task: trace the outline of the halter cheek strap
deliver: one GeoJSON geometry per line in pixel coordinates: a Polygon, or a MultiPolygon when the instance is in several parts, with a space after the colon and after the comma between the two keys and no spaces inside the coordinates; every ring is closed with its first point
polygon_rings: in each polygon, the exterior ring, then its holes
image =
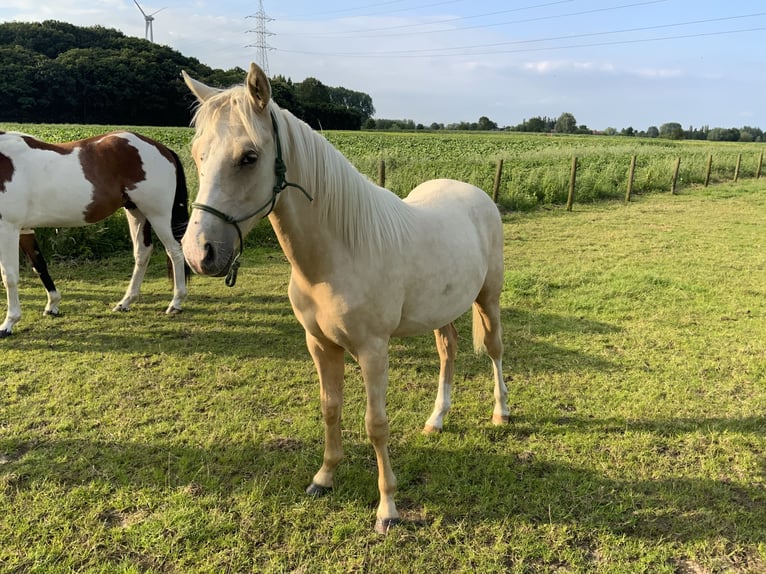
{"type": "Polygon", "coordinates": [[[241,258],[244,248],[243,236],[239,224],[255,216],[268,207],[268,211],[261,217],[269,216],[274,207],[279,193],[288,187],[294,187],[300,190],[310,202],[314,200],[311,196],[301,185],[286,181],[286,166],[282,157],[282,149],[276,119],[272,110],[270,114],[273,126],[276,150],[276,155],[274,169],[276,180],[272,190],[272,195],[269,200],[256,210],[245,216],[238,218],[233,217],[205,204],[195,202],[191,204],[192,209],[197,209],[211,214],[234,226],[237,232],[239,241],[239,251],[231,264],[225,279],[225,284],[230,287],[235,286],[241,258]]]}

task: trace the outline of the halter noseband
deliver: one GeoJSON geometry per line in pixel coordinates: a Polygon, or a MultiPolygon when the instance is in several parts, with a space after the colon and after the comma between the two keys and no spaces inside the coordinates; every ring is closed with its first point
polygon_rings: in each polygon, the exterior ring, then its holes
{"type": "Polygon", "coordinates": [[[276,155],[274,169],[276,180],[272,190],[272,196],[266,203],[248,215],[238,218],[233,217],[205,204],[193,202],[191,208],[207,212],[234,226],[237,232],[239,240],[239,251],[231,264],[224,283],[231,288],[235,285],[240,264],[239,260],[244,250],[244,244],[242,232],[238,224],[253,217],[268,207],[268,211],[262,217],[268,216],[274,208],[279,193],[287,187],[294,187],[302,191],[309,201],[314,201],[311,196],[301,185],[286,181],[286,166],[283,160],[281,145],[276,119],[272,110],[270,114],[273,126],[276,150],[276,155]]]}

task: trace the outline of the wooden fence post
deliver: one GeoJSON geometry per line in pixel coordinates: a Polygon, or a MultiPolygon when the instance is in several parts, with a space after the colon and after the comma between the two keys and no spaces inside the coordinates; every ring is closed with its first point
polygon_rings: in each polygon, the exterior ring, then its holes
{"type": "Polygon", "coordinates": [[[741,164],[742,155],[743,154],[739,153],[737,159],[734,175],[734,182],[737,182],[738,180],[741,164]]]}
{"type": "Polygon", "coordinates": [[[712,167],[713,156],[714,155],[710,154],[708,160],[705,179],[704,183],[704,187],[708,187],[710,179],[712,167]]]}
{"type": "Polygon", "coordinates": [[[566,211],[572,211],[573,202],[574,202],[575,185],[576,181],[577,161],[577,156],[573,156],[572,161],[571,169],[570,182],[567,202],[566,211]]]}
{"type": "Polygon", "coordinates": [[[682,157],[678,157],[675,166],[672,180],[671,189],[671,194],[676,194],[676,188],[677,180],[680,168],[681,158],[682,157]]]}
{"type": "Polygon", "coordinates": [[[380,187],[385,187],[386,177],[386,172],[385,163],[384,159],[380,159],[378,170],[378,182],[380,187]]]}
{"type": "Polygon", "coordinates": [[[757,167],[756,175],[756,179],[760,179],[761,173],[763,162],[763,157],[764,153],[762,152],[761,151],[757,167]]]}
{"type": "Polygon", "coordinates": [[[631,195],[633,186],[635,169],[637,156],[636,155],[632,155],[630,163],[626,194],[625,197],[625,201],[627,204],[630,200],[631,195]]]}
{"type": "Polygon", "coordinates": [[[501,157],[498,161],[494,182],[493,191],[493,200],[496,205],[498,202],[499,190],[501,182],[502,173],[503,167],[503,160],[501,157]]]}

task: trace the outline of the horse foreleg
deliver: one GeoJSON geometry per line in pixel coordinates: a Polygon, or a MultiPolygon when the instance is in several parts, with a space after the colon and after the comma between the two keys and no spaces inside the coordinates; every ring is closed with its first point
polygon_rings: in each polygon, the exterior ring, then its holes
{"type": "Polygon", "coordinates": [[[60,315],[59,304],[61,300],[61,296],[56,288],[52,278],[49,273],[47,265],[35,236],[34,231],[21,231],[19,242],[21,249],[32,266],[34,271],[38,274],[47,292],[47,303],[42,315],[52,316],[56,317],[60,315]]]}
{"type": "Polygon", "coordinates": [[[325,428],[325,448],[322,466],[312,479],[312,483],[307,489],[307,494],[315,496],[323,494],[332,488],[335,469],[343,457],[341,430],[341,417],[343,397],[344,359],[344,349],[329,341],[317,338],[306,331],[306,338],[307,346],[316,366],[319,377],[321,407],[325,428]]]}
{"type": "Polygon", "coordinates": [[[19,271],[19,230],[0,223],[0,274],[6,290],[7,300],[7,313],[4,321],[0,326],[0,339],[11,335],[13,327],[21,319],[21,311],[18,291],[19,271]]]}
{"type": "Polygon", "coordinates": [[[368,345],[359,353],[357,360],[360,366],[366,389],[367,401],[365,420],[366,430],[376,453],[378,472],[378,485],[380,497],[375,528],[376,532],[386,534],[389,528],[399,522],[399,517],[394,500],[396,489],[396,479],[390,463],[388,445],[390,430],[386,412],[386,394],[388,383],[388,340],[381,340],[368,345]]]}
{"type": "Polygon", "coordinates": [[[428,433],[440,432],[443,427],[443,419],[452,404],[450,398],[454,372],[454,363],[457,347],[457,331],[452,323],[434,331],[440,362],[439,384],[433,412],[425,424],[423,432],[428,433]]]}
{"type": "Polygon", "coordinates": [[[129,225],[131,239],[133,244],[134,266],[130,282],[123,298],[112,310],[116,312],[129,310],[131,304],[138,299],[141,284],[144,278],[150,257],[153,249],[150,230],[145,216],[136,209],[125,209],[126,214],[129,225]]]}

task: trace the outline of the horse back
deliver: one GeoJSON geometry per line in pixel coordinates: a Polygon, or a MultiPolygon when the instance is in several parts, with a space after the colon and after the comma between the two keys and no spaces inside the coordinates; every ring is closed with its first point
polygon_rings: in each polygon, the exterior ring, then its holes
{"type": "Polygon", "coordinates": [[[177,170],[180,165],[170,150],[158,142],[131,132],[112,132],[75,141],[56,144],[45,142],[24,134],[5,134],[0,137],[0,179],[5,189],[12,190],[20,225],[28,227],[85,225],[106,218],[119,208],[148,202],[146,197],[168,190],[167,210],[171,208],[173,194],[177,186],[177,170]]]}

